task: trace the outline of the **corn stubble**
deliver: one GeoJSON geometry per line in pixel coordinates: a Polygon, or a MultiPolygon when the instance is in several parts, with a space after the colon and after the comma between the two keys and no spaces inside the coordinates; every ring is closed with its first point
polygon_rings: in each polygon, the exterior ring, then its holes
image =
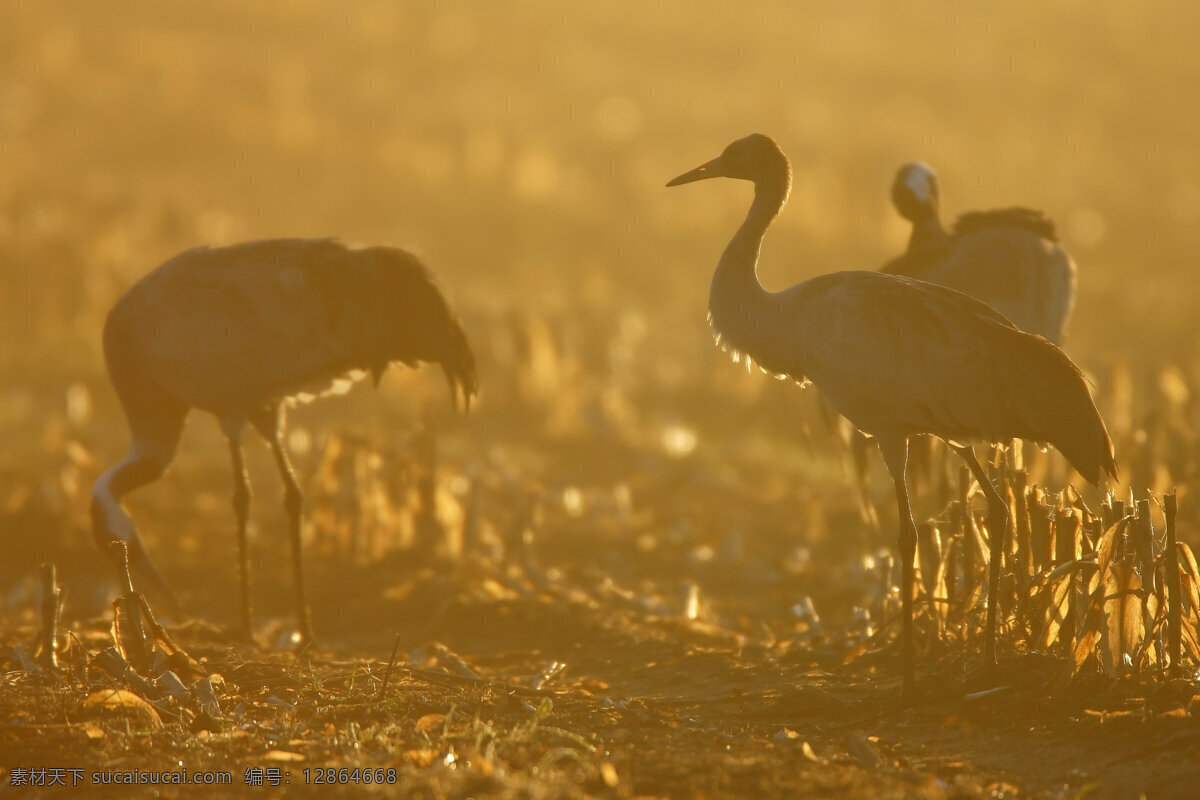
{"type": "Polygon", "coordinates": [[[1063,658],[1063,667],[1052,688],[1062,690],[1078,676],[1099,673],[1111,678],[1184,676],[1186,668],[1200,663],[1200,573],[1193,550],[1177,537],[1177,500],[1175,494],[1126,502],[1108,494],[1094,512],[1072,487],[1054,495],[1028,483],[1025,471],[1002,467],[994,470],[1012,514],[1014,536],[1005,546],[1000,597],[987,598],[988,532],[984,518],[968,508],[977,488],[963,469],[958,496],[940,517],[922,525],[918,543],[918,603],[927,641],[970,641],[980,636],[987,602],[999,602],[1002,638],[1010,653],[1046,652],[1063,658]],[[1156,526],[1151,508],[1157,505],[1163,524],[1156,526]]]}

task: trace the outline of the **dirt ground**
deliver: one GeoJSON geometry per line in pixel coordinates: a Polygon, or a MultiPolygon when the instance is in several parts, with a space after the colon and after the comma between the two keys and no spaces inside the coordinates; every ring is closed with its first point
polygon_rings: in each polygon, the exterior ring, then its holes
{"type": "MultiPolygon", "coordinates": [[[[789,508],[739,480],[722,484],[699,458],[614,450],[592,468],[576,466],[566,493],[477,464],[465,491],[457,465],[439,465],[439,520],[423,529],[414,505],[411,543],[362,565],[319,537],[310,543],[310,587],[318,645],[300,657],[292,653],[289,572],[267,490],[256,503],[263,518],[256,560],[257,643],[236,635],[238,595],[231,536],[221,511],[178,525],[194,557],[180,561],[166,540],[150,542],[195,618],[159,609],[171,637],[192,658],[170,662],[187,687],[207,677],[218,705],[206,707],[196,692],[131,701],[95,699],[123,683],[101,669],[98,654],[113,643],[111,612],[80,618],[77,601],[114,592],[108,564],[79,550],[87,530],[71,530],[59,576],[67,591],[61,674],[24,670],[17,654],[36,648],[36,591],[25,581],[25,613],[10,613],[0,696],[0,761],[11,796],[116,796],[91,773],[145,770],[227,771],[231,787],[138,787],[135,797],[260,793],[266,796],[561,797],[1189,797],[1200,772],[1195,682],[1081,675],[1064,688],[1055,684],[1066,664],[1061,657],[1004,649],[998,681],[981,675],[977,638],[954,644],[923,639],[916,700],[902,704],[894,629],[870,638],[849,611],[879,592],[852,537],[832,537],[799,551],[787,535],[789,508]],[[22,768],[84,768],[75,786],[18,789],[22,768]],[[685,522],[741,515],[751,536],[712,540],[685,522]],[[822,615],[819,621],[794,608],[803,597],[822,615]],[[639,476],[634,486],[608,481],[615,472],[639,476]]],[[[576,461],[571,449],[551,450],[542,479],[576,461]]],[[[182,482],[165,490],[164,508],[184,499],[182,482]]],[[[145,530],[166,530],[169,520],[142,517],[145,530]]],[[[315,500],[312,515],[321,518],[328,500],[315,500]]]]}

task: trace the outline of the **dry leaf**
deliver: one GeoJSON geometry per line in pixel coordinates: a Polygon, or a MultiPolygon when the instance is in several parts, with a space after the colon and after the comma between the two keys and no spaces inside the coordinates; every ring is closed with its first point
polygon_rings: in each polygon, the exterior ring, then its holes
{"type": "Polygon", "coordinates": [[[95,724],[89,723],[84,723],[78,726],[83,733],[86,739],[90,742],[95,742],[103,739],[106,735],[104,730],[95,724]]]}
{"type": "Polygon", "coordinates": [[[1104,573],[1104,620],[1102,646],[1107,674],[1117,677],[1128,672],[1131,667],[1126,662],[1126,656],[1135,653],[1144,636],[1144,627],[1140,594],[1142,587],[1141,579],[1131,563],[1117,563],[1104,573]]]}
{"type": "Polygon", "coordinates": [[[445,714],[434,713],[425,715],[418,719],[414,727],[417,733],[426,733],[444,726],[446,718],[445,714]]]}
{"type": "Polygon", "coordinates": [[[1041,631],[1034,639],[1041,648],[1049,648],[1053,642],[1058,640],[1061,629],[1066,620],[1070,605],[1070,596],[1073,583],[1073,571],[1068,571],[1055,580],[1042,592],[1046,598],[1045,608],[1043,612],[1044,624],[1041,631]]]}
{"type": "Polygon", "coordinates": [[[86,698],[83,705],[85,709],[97,714],[106,714],[121,715],[129,719],[143,722],[147,727],[156,728],[162,727],[162,722],[155,708],[141,696],[124,689],[107,689],[94,692],[86,698]]]}

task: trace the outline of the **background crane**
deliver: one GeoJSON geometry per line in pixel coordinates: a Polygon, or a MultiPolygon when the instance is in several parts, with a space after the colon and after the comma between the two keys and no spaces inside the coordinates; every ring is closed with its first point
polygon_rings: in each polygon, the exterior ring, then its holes
{"type": "Polygon", "coordinates": [[[966,213],[959,217],[951,233],[944,228],[939,216],[940,192],[937,174],[926,163],[914,162],[901,166],[892,185],[892,200],[899,214],[913,224],[907,251],[884,266],[884,273],[903,275],[953,288],[976,297],[1002,313],[1020,329],[1062,346],[1075,301],[1077,266],[1058,242],[1053,222],[1039,211],[1019,207],[966,213]]]}
{"type": "Polygon", "coordinates": [[[904,694],[910,697],[914,689],[912,623],[916,534],[905,477],[909,436],[926,432],[945,439],[975,474],[988,499],[991,556],[985,656],[989,665],[996,664],[996,620],[1001,547],[1008,528],[1008,510],[966,441],[973,439],[1001,441],[1018,437],[1054,444],[1086,480],[1097,484],[1104,473],[1116,476],[1112,444],[1079,370],[1059,348],[1041,338],[1019,331],[997,311],[964,293],[900,276],[860,271],[822,275],[775,294],[764,289],[755,273],[764,232],[785,204],[792,185],[788,158],[771,138],[757,133],[731,143],[718,157],[668,182],[669,187],[718,176],[752,180],[756,191],[749,212],[722,255],[710,284],[709,319],[719,344],[739,360],[755,361],[766,372],[817,384],[838,412],[876,440],[894,483],[899,520],[899,547],[902,564],[904,694]]]}
{"type": "Polygon", "coordinates": [[[128,493],[159,478],[172,461],[190,407],[214,413],[227,438],[235,478],[233,500],[237,521],[243,628],[251,632],[250,577],[246,533],[251,492],[240,439],[247,422],[266,439],[285,485],[284,503],[291,537],[298,622],[303,641],[312,642],[312,628],[304,587],[301,544],[302,495],[284,446],[285,406],[326,393],[346,391],[355,380],[370,374],[377,383],[390,362],[441,364],[456,402],[460,391],[466,408],[477,389],[475,359],[465,334],[427,268],[411,253],[388,247],[351,249],[333,240],[280,239],[185,251],[144,276],[112,307],[104,327],[103,344],[108,371],[127,418],[133,440],[127,457],[96,480],[91,507],[94,535],[103,548],[115,538],[128,543],[133,566],[173,600],[171,589],[146,553],[140,535],[120,501],[128,493]]]}
{"type": "MultiPolygon", "coordinates": [[[[936,172],[925,162],[910,162],[899,167],[890,192],[896,211],[913,225],[907,250],[883,266],[884,273],[904,275],[953,288],[976,297],[1002,313],[1020,329],[1041,336],[1061,347],[1076,300],[1076,265],[1057,240],[1054,223],[1040,211],[1019,207],[965,213],[958,218],[951,233],[944,228],[940,216],[940,185],[936,172]]],[[[928,447],[915,449],[915,458],[928,470],[933,455],[928,447]]],[[[1010,449],[1014,466],[1021,467],[1024,461],[1019,443],[1010,449]]]]}

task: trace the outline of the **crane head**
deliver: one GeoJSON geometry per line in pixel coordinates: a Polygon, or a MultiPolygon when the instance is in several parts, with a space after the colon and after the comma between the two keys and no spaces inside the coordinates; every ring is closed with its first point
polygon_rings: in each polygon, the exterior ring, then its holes
{"type": "Polygon", "coordinates": [[[669,181],[666,185],[670,187],[705,179],[720,177],[743,179],[756,182],[777,179],[781,176],[785,178],[785,184],[790,185],[790,165],[780,146],[770,137],[763,134],[751,134],[728,145],[719,156],[669,181]]]}
{"type": "Polygon", "coordinates": [[[936,172],[925,162],[910,162],[900,167],[893,182],[891,194],[894,206],[902,217],[910,221],[915,221],[932,215],[937,216],[940,200],[940,191],[936,172]]]}

